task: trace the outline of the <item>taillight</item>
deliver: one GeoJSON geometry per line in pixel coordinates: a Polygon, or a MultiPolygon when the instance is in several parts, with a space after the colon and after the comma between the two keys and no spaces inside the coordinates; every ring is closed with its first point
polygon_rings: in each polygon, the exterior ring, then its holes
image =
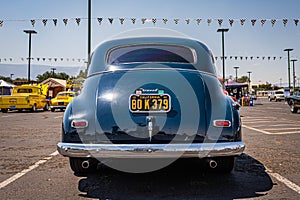
{"type": "Polygon", "coordinates": [[[214,120],[214,122],[213,123],[215,127],[230,127],[231,126],[231,122],[227,120],[214,120]]]}
{"type": "Polygon", "coordinates": [[[74,128],[86,128],[88,126],[88,122],[85,120],[74,120],[71,122],[71,126],[74,128]]]}

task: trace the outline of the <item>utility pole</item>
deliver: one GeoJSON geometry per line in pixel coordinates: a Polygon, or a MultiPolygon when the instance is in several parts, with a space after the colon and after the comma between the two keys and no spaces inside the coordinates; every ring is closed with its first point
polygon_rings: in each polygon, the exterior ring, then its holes
{"type": "Polygon", "coordinates": [[[296,59],[292,59],[291,62],[293,62],[293,89],[295,92],[295,84],[296,80],[295,69],[295,63],[297,60],[296,59]]]}
{"type": "MultiPolygon", "coordinates": [[[[90,63],[91,55],[91,0],[88,0],[88,63],[90,63]]],[[[89,67],[89,64],[88,65],[89,67]]]]}
{"type": "Polygon", "coordinates": [[[227,28],[225,29],[218,29],[217,32],[222,32],[222,54],[223,68],[223,83],[225,83],[225,49],[224,45],[225,47],[224,42],[224,32],[228,32],[230,30],[227,28]]]}
{"type": "Polygon", "coordinates": [[[240,67],[236,66],[233,68],[235,69],[236,77],[235,79],[237,83],[238,78],[237,71],[239,68],[240,67]]]}
{"type": "Polygon", "coordinates": [[[285,49],[283,50],[288,52],[288,83],[290,89],[291,87],[290,72],[290,51],[293,51],[293,49],[285,49]]]}
{"type": "Polygon", "coordinates": [[[52,72],[52,77],[54,77],[55,73],[53,72],[57,69],[55,68],[51,68],[52,72]]]}
{"type": "Polygon", "coordinates": [[[250,75],[252,72],[250,71],[246,72],[249,74],[248,77],[249,81],[248,79],[249,83],[249,93],[251,93],[251,82],[250,75]]]}
{"type": "Polygon", "coordinates": [[[31,56],[31,35],[33,34],[37,34],[37,32],[33,30],[25,30],[23,31],[27,34],[29,34],[29,49],[28,64],[28,84],[30,84],[30,72],[31,56]]]}

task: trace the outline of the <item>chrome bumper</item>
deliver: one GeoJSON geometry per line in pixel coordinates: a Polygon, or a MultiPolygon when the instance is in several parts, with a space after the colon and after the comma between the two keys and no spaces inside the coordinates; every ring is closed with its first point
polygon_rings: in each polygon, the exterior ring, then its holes
{"type": "Polygon", "coordinates": [[[67,106],[63,105],[59,105],[57,106],[50,106],[50,108],[59,109],[66,109],[67,106]]]}
{"type": "Polygon", "coordinates": [[[165,158],[188,157],[201,157],[199,158],[208,157],[231,156],[238,156],[243,152],[245,148],[245,144],[242,142],[227,142],[225,143],[208,143],[178,144],[88,144],[66,143],[58,143],[57,146],[58,151],[61,155],[71,157],[84,157],[107,158],[165,158]]]}

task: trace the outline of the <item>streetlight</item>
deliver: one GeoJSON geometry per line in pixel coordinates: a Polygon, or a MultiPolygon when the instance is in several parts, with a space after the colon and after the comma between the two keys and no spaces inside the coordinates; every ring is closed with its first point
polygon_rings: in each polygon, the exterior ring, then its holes
{"type": "Polygon", "coordinates": [[[236,66],[233,68],[235,69],[236,77],[236,81],[237,83],[238,76],[237,75],[237,71],[239,68],[240,67],[236,66]]]}
{"type": "Polygon", "coordinates": [[[225,55],[224,57],[225,52],[224,47],[224,32],[228,32],[230,30],[227,28],[225,29],[218,29],[217,32],[222,32],[222,54],[223,68],[223,82],[225,82],[225,55]]]}
{"type": "Polygon", "coordinates": [[[33,34],[37,34],[37,32],[33,30],[25,30],[23,31],[27,34],[29,34],[29,50],[28,65],[28,83],[30,83],[30,69],[31,55],[31,35],[33,34]]]}
{"type": "Polygon", "coordinates": [[[251,93],[251,87],[250,89],[251,83],[250,75],[252,72],[250,71],[246,72],[249,74],[248,77],[249,81],[248,79],[249,83],[249,93],[251,93]]]}
{"type": "Polygon", "coordinates": [[[293,89],[295,92],[295,81],[296,77],[295,72],[295,62],[298,60],[296,59],[292,59],[291,62],[293,62],[293,89]]]}
{"type": "Polygon", "coordinates": [[[10,74],[10,79],[12,80],[14,74],[10,74]]]}
{"type": "Polygon", "coordinates": [[[278,79],[280,80],[280,87],[282,87],[282,78],[278,79]]]}
{"type": "Polygon", "coordinates": [[[90,63],[91,47],[91,0],[88,0],[88,63],[90,63]]]}
{"type": "Polygon", "coordinates": [[[288,52],[288,78],[289,88],[291,88],[290,79],[290,51],[293,51],[293,49],[285,49],[283,50],[288,52]]]}

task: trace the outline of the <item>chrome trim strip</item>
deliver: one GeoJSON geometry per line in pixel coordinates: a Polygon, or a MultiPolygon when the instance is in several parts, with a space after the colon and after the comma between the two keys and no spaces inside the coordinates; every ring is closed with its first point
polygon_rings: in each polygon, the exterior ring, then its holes
{"type": "Polygon", "coordinates": [[[201,73],[209,75],[216,77],[217,77],[217,75],[209,72],[201,71],[203,70],[191,69],[175,68],[171,68],[171,67],[169,68],[128,68],[120,69],[110,70],[98,72],[93,73],[88,75],[87,78],[94,76],[108,73],[112,73],[121,71],[135,71],[152,70],[168,70],[172,71],[172,70],[176,71],[180,71],[195,72],[201,73]]]}
{"type": "Polygon", "coordinates": [[[88,144],[66,143],[57,143],[57,149],[60,154],[64,156],[71,157],[85,157],[108,158],[175,158],[180,156],[183,157],[208,157],[231,156],[238,156],[243,152],[245,148],[245,144],[242,142],[226,142],[222,143],[203,143],[181,144],[88,144]]]}

